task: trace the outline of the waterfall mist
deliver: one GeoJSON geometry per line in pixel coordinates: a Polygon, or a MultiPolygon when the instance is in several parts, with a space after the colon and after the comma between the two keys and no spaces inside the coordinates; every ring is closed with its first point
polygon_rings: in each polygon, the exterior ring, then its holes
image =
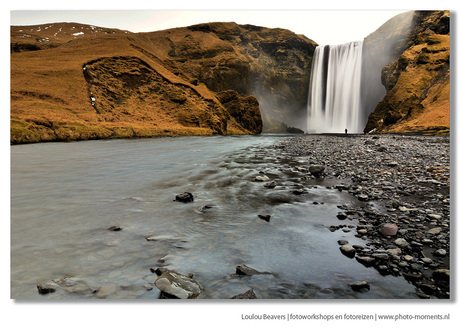
{"type": "Polygon", "coordinates": [[[363,56],[361,78],[361,113],[362,111],[361,124],[363,128],[366,125],[368,116],[373,112],[377,105],[384,97],[387,91],[382,83],[382,70],[386,65],[391,63],[397,59],[407,48],[411,37],[411,32],[415,24],[416,15],[414,11],[410,11],[398,15],[388,21],[377,30],[364,39],[363,50],[363,56]]]}
{"type": "Polygon", "coordinates": [[[356,41],[341,45],[334,45],[318,46],[315,50],[312,66],[312,72],[310,80],[310,87],[307,108],[307,125],[306,130],[310,133],[343,133],[346,129],[351,133],[361,133],[363,129],[360,108],[361,71],[362,63],[362,57],[363,41],[356,41]]]}

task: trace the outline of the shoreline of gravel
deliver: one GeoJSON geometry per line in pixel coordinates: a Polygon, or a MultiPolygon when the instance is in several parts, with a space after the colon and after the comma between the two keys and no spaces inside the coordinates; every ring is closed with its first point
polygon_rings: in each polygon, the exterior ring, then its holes
{"type": "MultiPolygon", "coordinates": [[[[383,275],[403,276],[417,288],[417,295],[424,300],[433,296],[443,299],[450,298],[450,137],[382,135],[338,135],[304,135],[287,140],[277,147],[284,153],[296,158],[308,159],[309,166],[324,167],[319,179],[325,181],[333,179],[351,184],[338,184],[331,187],[355,196],[359,203],[339,206],[337,218],[356,221],[355,236],[367,241],[366,246],[350,246],[345,242],[338,242],[345,257],[354,258],[365,267],[373,267],[383,275]]],[[[341,230],[341,226],[330,226],[330,231],[341,230]]]]}

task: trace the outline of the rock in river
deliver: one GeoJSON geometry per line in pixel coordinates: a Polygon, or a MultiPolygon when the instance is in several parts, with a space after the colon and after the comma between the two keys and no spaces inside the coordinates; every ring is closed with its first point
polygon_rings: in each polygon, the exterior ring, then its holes
{"type": "Polygon", "coordinates": [[[194,200],[194,199],[193,195],[189,192],[184,192],[184,193],[177,195],[176,194],[175,201],[176,201],[184,203],[193,202],[194,200]]]}
{"type": "Polygon", "coordinates": [[[350,285],[353,290],[356,291],[362,292],[366,292],[370,290],[370,285],[365,281],[360,281],[362,282],[357,282],[350,285]]]}
{"type": "Polygon", "coordinates": [[[270,221],[271,215],[269,214],[259,214],[258,216],[259,218],[268,222],[270,221]]]}
{"type": "Polygon", "coordinates": [[[261,275],[266,274],[268,275],[272,273],[266,272],[260,272],[244,264],[240,265],[239,264],[236,268],[236,274],[241,275],[250,275],[248,276],[255,275],[261,275]]]}
{"type": "Polygon", "coordinates": [[[183,299],[191,299],[195,298],[200,295],[203,290],[202,286],[195,280],[191,278],[173,271],[168,271],[163,273],[155,282],[155,284],[161,291],[178,298],[183,299]]]}
{"type": "Polygon", "coordinates": [[[317,165],[313,165],[309,167],[309,170],[312,175],[318,178],[319,177],[322,175],[325,169],[325,167],[323,166],[317,165]]]}
{"type": "Polygon", "coordinates": [[[233,296],[231,299],[258,299],[256,295],[253,290],[254,289],[251,289],[247,291],[247,292],[233,296]]]}
{"type": "Polygon", "coordinates": [[[340,245],[340,250],[342,253],[343,254],[348,257],[353,258],[355,254],[356,250],[351,246],[347,245],[342,245],[341,247],[340,245]]]}

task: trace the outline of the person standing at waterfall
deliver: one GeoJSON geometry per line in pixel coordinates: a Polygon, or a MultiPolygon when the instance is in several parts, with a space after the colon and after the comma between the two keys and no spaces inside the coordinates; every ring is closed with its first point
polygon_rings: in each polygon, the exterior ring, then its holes
{"type": "Polygon", "coordinates": [[[347,135],[348,130],[345,128],[345,135],[347,135]]]}

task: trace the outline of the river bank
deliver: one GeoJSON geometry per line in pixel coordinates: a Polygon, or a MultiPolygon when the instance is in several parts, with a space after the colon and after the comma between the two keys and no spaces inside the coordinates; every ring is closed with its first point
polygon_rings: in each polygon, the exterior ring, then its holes
{"type": "MultiPolygon", "coordinates": [[[[339,206],[338,217],[344,219],[351,218],[357,225],[352,229],[356,236],[368,241],[365,246],[355,246],[348,248],[347,242],[338,242],[346,255],[367,267],[374,267],[383,275],[402,276],[417,287],[417,295],[421,298],[428,298],[434,295],[440,298],[449,298],[450,256],[450,158],[449,137],[398,136],[394,135],[366,136],[317,136],[312,135],[289,140],[278,147],[282,155],[289,155],[295,158],[308,157],[310,165],[322,166],[324,170],[321,174],[322,180],[351,180],[351,184],[337,184],[328,188],[347,191],[362,202],[362,206],[350,205],[339,206]]],[[[330,226],[331,231],[345,229],[335,226],[330,226]]]]}

